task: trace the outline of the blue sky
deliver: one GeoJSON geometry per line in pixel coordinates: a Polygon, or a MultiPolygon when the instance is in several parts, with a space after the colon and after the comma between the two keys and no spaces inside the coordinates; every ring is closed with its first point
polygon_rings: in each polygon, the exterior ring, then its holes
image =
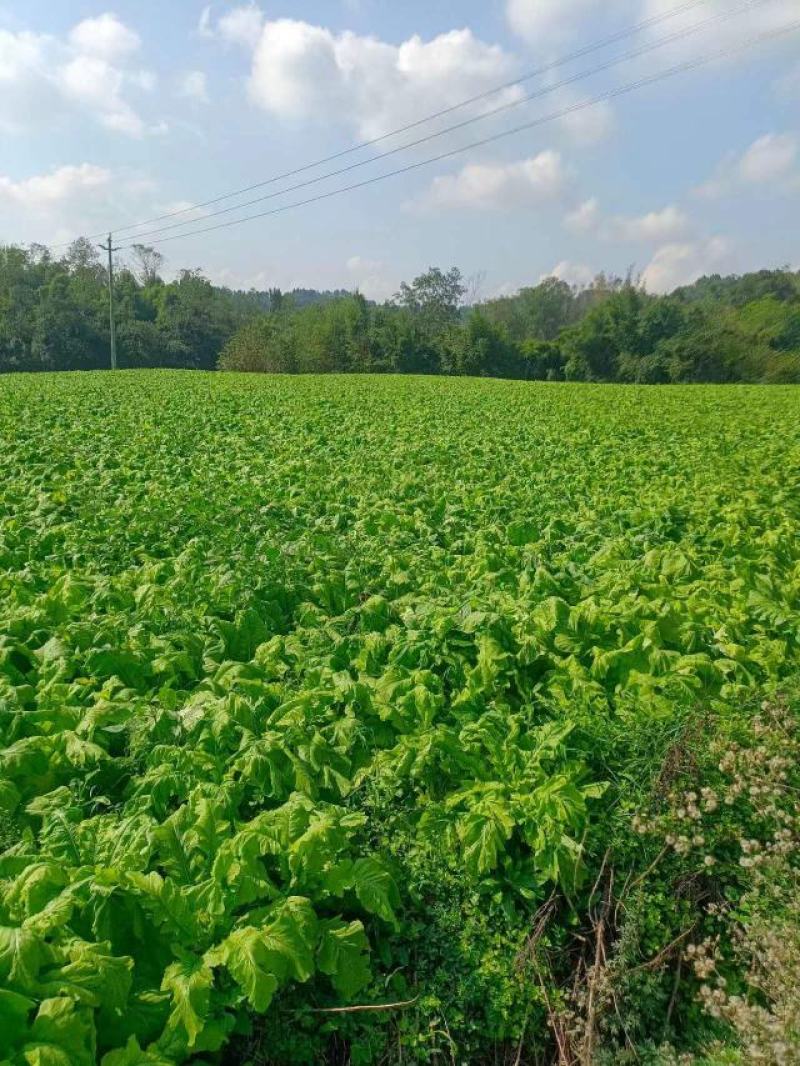
{"type": "MultiPolygon", "coordinates": [[[[705,274],[800,262],[800,32],[757,43],[757,37],[800,19],[800,0],[762,0],[734,17],[719,17],[743,7],[746,0],[703,0],[675,15],[689,0],[433,0],[400,4],[379,0],[242,4],[188,0],[0,0],[0,242],[56,242],[187,207],[374,137],[491,88],[644,20],[659,20],[632,37],[451,116],[450,123],[502,102],[514,107],[420,147],[261,205],[263,210],[393,169],[558,111],[672,66],[724,48],[751,46],[712,64],[361,190],[241,226],[160,244],[170,270],[200,266],[215,281],[244,286],[356,287],[381,299],[430,265],[457,265],[478,279],[482,296],[506,292],[554,273],[581,284],[598,271],[641,271],[650,290],[663,291],[705,274]],[[639,57],[565,87],[556,83],[634,48],[651,49],[639,57]],[[655,41],[685,29],[688,35],[657,49],[655,41]],[[537,101],[516,104],[521,94],[547,89],[537,101]],[[693,25],[717,18],[704,30],[688,34],[693,25]]],[[[447,124],[441,121],[381,145],[383,151],[447,124]]],[[[364,151],[339,165],[370,157],[364,151]]]]}

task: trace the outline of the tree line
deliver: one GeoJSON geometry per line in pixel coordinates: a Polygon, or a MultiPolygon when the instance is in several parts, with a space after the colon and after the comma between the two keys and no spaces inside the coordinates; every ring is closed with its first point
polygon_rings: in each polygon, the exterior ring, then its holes
{"type": "MultiPolygon", "coordinates": [[[[0,246],[0,371],[62,370],[107,368],[109,364],[110,334],[106,269],[94,244],[79,238],[58,258],[42,245],[28,247],[0,246]]],[[[119,362],[121,367],[163,367],[215,369],[223,348],[246,322],[275,308],[283,297],[275,292],[242,292],[215,286],[197,269],[181,270],[172,282],[163,280],[163,257],[154,249],[141,245],[134,247],[129,263],[116,270],[115,301],[119,362]]],[[[347,292],[319,293],[313,290],[298,290],[291,296],[298,310],[313,302],[343,298],[347,292]]]]}
{"type": "MultiPolygon", "coordinates": [[[[430,268],[381,305],[344,290],[322,293],[312,290],[245,292],[215,286],[198,270],[182,270],[172,282],[163,280],[163,258],[151,248],[136,246],[130,263],[119,270],[115,292],[119,361],[122,367],[173,367],[291,373],[354,372],[454,374],[551,380],[640,382],[800,382],[800,273],[784,268],[728,277],[710,276],[665,296],[649,295],[634,277],[599,276],[582,288],[553,277],[506,297],[481,301],[468,298],[468,287],[459,269],[430,268]]],[[[81,238],[58,258],[43,246],[0,248],[0,371],[88,369],[109,366],[107,275],[95,246],[81,238]]]]}
{"type": "Polygon", "coordinates": [[[471,375],[551,380],[657,383],[682,382],[800,382],[800,274],[785,270],[762,271],[733,278],[709,277],[664,297],[648,294],[635,279],[598,276],[589,287],[579,288],[552,277],[510,296],[464,307],[465,284],[460,271],[434,268],[402,287],[392,301],[376,306],[357,294],[298,310],[284,301],[272,312],[247,321],[224,348],[218,365],[227,370],[282,372],[396,372],[471,375]]]}

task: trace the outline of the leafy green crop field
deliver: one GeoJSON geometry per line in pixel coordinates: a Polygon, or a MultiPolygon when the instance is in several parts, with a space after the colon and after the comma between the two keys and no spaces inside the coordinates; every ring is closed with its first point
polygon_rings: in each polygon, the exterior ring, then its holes
{"type": "Polygon", "coordinates": [[[478,1062],[492,1048],[540,1039],[548,1026],[539,993],[513,975],[536,910],[555,893],[565,903],[562,940],[601,866],[610,833],[623,831],[686,710],[701,703],[724,714],[747,694],[797,674],[800,657],[800,390],[789,387],[595,387],[445,378],[257,377],[160,371],[0,377],[0,1062],[21,1066],[158,1066],[186,1062],[389,1062],[396,1044],[403,1062],[478,1062]],[[406,1007],[337,1013],[340,1006],[390,1004],[406,1007]]]}

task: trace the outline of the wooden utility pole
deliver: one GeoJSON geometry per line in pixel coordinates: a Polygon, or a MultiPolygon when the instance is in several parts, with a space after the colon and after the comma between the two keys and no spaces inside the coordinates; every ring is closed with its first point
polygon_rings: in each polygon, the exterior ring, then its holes
{"type": "Polygon", "coordinates": [[[111,348],[111,369],[116,371],[117,367],[116,335],[115,318],[114,283],[113,252],[120,250],[113,247],[112,234],[109,232],[107,244],[99,244],[98,246],[108,253],[108,275],[109,309],[110,336],[111,348]]]}

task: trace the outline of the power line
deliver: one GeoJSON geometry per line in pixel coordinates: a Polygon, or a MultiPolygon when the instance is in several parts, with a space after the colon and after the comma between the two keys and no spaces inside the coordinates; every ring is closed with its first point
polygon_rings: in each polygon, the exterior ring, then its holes
{"type": "Polygon", "coordinates": [[[694,25],[632,50],[586,71],[579,72],[517,100],[506,103],[481,114],[462,121],[371,157],[325,173],[265,195],[209,213],[200,219],[184,220],[131,235],[128,239],[138,241],[251,207],[277,197],[306,188],[409,150],[519,106],[549,95],[563,88],[634,59],[679,40],[685,39],[718,22],[726,20],[773,0],[750,0],[742,6],[710,17],[694,25]]]}
{"type": "MultiPolygon", "coordinates": [[[[113,231],[119,234],[148,225],[180,216],[256,190],[350,155],[412,130],[420,126],[541,76],[569,63],[586,56],[709,2],[709,0],[686,0],[686,2],[661,14],[638,22],[605,38],[567,54],[536,69],[388,132],[264,180],[220,196],[118,228],[113,231]]],[[[89,239],[95,239],[105,235],[105,231],[89,235],[89,239]]],[[[53,247],[67,247],[68,242],[53,247]]]]}
{"type": "MultiPolygon", "coordinates": [[[[685,72],[700,68],[716,60],[748,50],[758,43],[777,38],[800,29],[800,20],[774,30],[757,35],[744,45],[721,50],[694,60],[688,61],[640,79],[537,119],[471,143],[362,181],[262,212],[195,230],[162,238],[152,242],[158,245],[183,238],[197,236],[249,222],[315,203],[389,179],[453,157],[466,151],[487,145],[618,97],[685,72]]],[[[133,247],[133,243],[122,247],[126,249],[133,247]]]]}

